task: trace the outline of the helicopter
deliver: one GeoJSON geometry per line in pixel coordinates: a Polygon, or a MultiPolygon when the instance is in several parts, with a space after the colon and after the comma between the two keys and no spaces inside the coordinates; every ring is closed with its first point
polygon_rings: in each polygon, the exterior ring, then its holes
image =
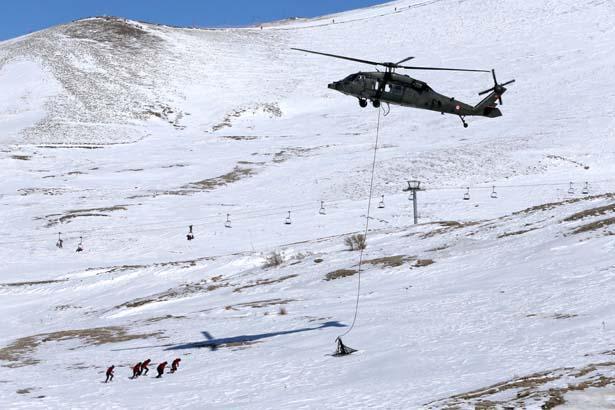
{"type": "Polygon", "coordinates": [[[434,67],[404,66],[403,63],[415,57],[408,57],[397,62],[378,62],[297,48],[290,49],[315,54],[352,61],[371,65],[384,67],[386,71],[366,72],[353,73],[342,80],[328,84],[328,88],[358,98],[360,107],[366,107],[369,99],[375,108],[379,108],[383,103],[429,110],[447,114],[457,115],[461,119],[464,129],[468,127],[465,116],[481,116],[491,118],[503,116],[497,105],[502,105],[502,96],[507,90],[506,86],[516,81],[514,79],[501,84],[497,82],[495,71],[434,67]],[[484,99],[474,106],[440,94],[432,89],[427,83],[406,75],[396,73],[395,69],[445,71],[478,72],[491,72],[494,82],[494,86],[477,94],[482,95],[489,93],[484,99]]]}

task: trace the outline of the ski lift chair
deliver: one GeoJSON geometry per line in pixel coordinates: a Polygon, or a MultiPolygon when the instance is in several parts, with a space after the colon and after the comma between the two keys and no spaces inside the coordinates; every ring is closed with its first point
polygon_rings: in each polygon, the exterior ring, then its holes
{"type": "Polygon", "coordinates": [[[492,191],[492,193],[490,195],[491,198],[496,199],[497,199],[498,196],[496,191],[495,190],[495,186],[493,186],[492,191]]]}
{"type": "Polygon", "coordinates": [[[319,210],[319,214],[322,215],[326,215],[326,211],[324,205],[324,201],[321,201],[321,206],[319,210]]]}
{"type": "Polygon", "coordinates": [[[466,191],[463,196],[463,200],[470,200],[470,189],[471,188],[467,187],[466,191]]]}

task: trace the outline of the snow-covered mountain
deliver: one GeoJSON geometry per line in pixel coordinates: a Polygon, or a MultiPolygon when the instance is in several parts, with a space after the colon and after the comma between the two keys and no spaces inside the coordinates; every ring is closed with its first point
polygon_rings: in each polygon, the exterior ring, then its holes
{"type": "MultiPolygon", "coordinates": [[[[614,307],[612,302],[614,198],[615,79],[612,74],[615,33],[615,6],[609,1],[400,0],[375,7],[311,19],[294,19],[248,28],[210,30],[169,27],[108,17],[80,20],[0,43],[0,229],[1,259],[0,406],[4,408],[65,408],[151,406],[193,408],[444,408],[565,406],[584,409],[612,407],[614,307]],[[331,358],[335,337],[347,331],[354,317],[359,253],[347,250],[343,239],[364,228],[378,111],[326,88],[328,83],[369,67],[292,51],[292,46],[382,61],[397,61],[412,54],[415,64],[495,69],[500,80],[517,79],[504,96],[501,119],[470,118],[467,130],[456,117],[397,107],[381,117],[370,225],[356,326],[343,340],[360,351],[344,358],[331,358]],[[129,380],[131,366],[148,357],[155,363],[183,358],[177,374],[129,380]],[[420,179],[426,190],[419,193],[420,225],[412,226],[412,208],[404,188],[410,178],[420,179]],[[109,365],[116,364],[116,379],[110,384],[100,384],[109,365]],[[184,239],[191,224],[197,239],[184,239]],[[61,250],[55,246],[59,231],[65,244],[61,250]],[[74,252],[81,240],[85,251],[74,252]]],[[[411,71],[438,91],[469,103],[480,101],[476,93],[493,85],[491,75],[411,71]]]]}

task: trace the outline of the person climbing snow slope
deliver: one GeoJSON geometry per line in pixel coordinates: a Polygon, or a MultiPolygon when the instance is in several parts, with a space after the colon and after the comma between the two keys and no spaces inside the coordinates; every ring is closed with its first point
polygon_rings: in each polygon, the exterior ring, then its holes
{"type": "Polygon", "coordinates": [[[133,372],[131,379],[134,379],[138,377],[141,373],[142,364],[143,363],[139,362],[132,368],[133,372]]]}
{"type": "Polygon", "coordinates": [[[141,370],[138,376],[143,375],[147,375],[149,368],[148,367],[151,361],[152,360],[148,358],[148,359],[143,362],[142,361],[141,370]]]}
{"type": "Polygon", "coordinates": [[[113,365],[109,367],[106,372],[106,378],[105,383],[106,383],[113,380],[114,374],[114,365],[113,365]]]}
{"type": "Polygon", "coordinates": [[[179,364],[181,361],[181,359],[179,358],[175,358],[177,359],[174,359],[171,366],[171,370],[170,373],[173,373],[178,370],[179,364]]]}
{"type": "Polygon", "coordinates": [[[157,378],[161,378],[164,372],[165,366],[166,368],[167,363],[168,362],[164,361],[157,366],[157,370],[158,374],[156,377],[157,378]]]}

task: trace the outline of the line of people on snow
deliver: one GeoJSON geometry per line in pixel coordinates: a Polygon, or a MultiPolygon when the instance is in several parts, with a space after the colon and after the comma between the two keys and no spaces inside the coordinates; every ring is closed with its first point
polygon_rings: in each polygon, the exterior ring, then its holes
{"type": "MultiPolygon", "coordinates": [[[[141,376],[146,376],[149,371],[149,366],[151,362],[151,359],[148,359],[142,362],[139,362],[135,365],[132,368],[133,373],[130,379],[135,379],[141,376]]],[[[164,373],[165,369],[168,364],[167,360],[160,363],[156,366],[157,374],[156,378],[161,378],[164,373]]],[[[111,365],[106,372],[106,378],[105,383],[112,381],[114,377],[115,366],[111,365]]],[[[174,373],[178,370],[181,360],[180,358],[176,358],[172,361],[170,373],[174,373]]]]}

